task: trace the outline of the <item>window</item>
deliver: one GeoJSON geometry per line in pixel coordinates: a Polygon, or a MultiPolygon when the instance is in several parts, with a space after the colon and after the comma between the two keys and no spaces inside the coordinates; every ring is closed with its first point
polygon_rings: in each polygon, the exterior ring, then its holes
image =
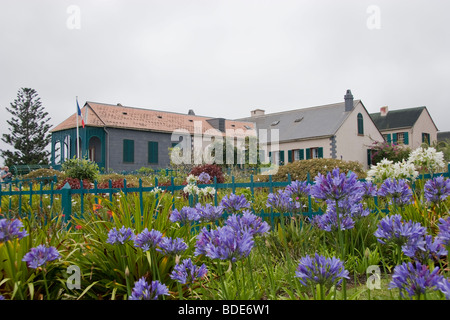
{"type": "Polygon", "coordinates": [[[361,113],[358,113],[357,118],[358,135],[364,135],[364,130],[363,117],[361,113]]]}
{"type": "Polygon", "coordinates": [[[134,140],[124,139],[123,142],[123,162],[128,163],[133,163],[134,161],[134,140]]]}
{"type": "Polygon", "coordinates": [[[323,158],[323,148],[319,147],[314,147],[316,148],[312,148],[306,149],[306,159],[312,159],[323,158]]]}
{"type": "Polygon", "coordinates": [[[148,163],[154,164],[158,164],[158,142],[150,141],[148,143],[148,163]]]}
{"type": "Polygon", "coordinates": [[[428,133],[422,133],[422,143],[430,144],[430,134],[428,133]]]}
{"type": "Polygon", "coordinates": [[[397,133],[397,144],[402,144],[407,145],[409,144],[408,137],[408,132],[400,132],[402,133],[397,133]]]}

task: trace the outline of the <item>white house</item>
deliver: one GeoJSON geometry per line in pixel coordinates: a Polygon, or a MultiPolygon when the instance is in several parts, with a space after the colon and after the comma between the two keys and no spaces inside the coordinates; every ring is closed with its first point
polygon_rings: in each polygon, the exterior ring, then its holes
{"type": "Polygon", "coordinates": [[[251,111],[251,117],[237,120],[255,123],[256,129],[279,129],[279,151],[269,153],[272,163],[284,164],[298,160],[317,158],[329,158],[360,162],[364,168],[368,168],[370,163],[370,149],[375,141],[382,142],[384,139],[361,100],[354,100],[351,91],[347,90],[344,101],[332,104],[269,114],[265,114],[264,110],[258,109],[251,111]]]}
{"type": "Polygon", "coordinates": [[[372,119],[377,127],[383,135],[385,139],[388,143],[398,144],[402,144],[411,148],[411,149],[415,149],[419,147],[424,143],[430,144],[438,140],[438,130],[430,114],[425,106],[413,108],[409,108],[394,110],[389,110],[387,106],[381,108],[379,113],[375,113],[371,114],[372,119]]]}

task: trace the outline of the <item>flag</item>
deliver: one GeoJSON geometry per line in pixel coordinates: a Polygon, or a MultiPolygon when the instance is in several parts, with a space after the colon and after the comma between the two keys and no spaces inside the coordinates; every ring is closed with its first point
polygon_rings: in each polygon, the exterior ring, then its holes
{"type": "Polygon", "coordinates": [[[83,118],[80,107],[79,108],[78,100],[76,100],[77,104],[77,108],[78,116],[82,117],[81,118],[81,122],[83,129],[85,126],[84,120],[83,118]]]}

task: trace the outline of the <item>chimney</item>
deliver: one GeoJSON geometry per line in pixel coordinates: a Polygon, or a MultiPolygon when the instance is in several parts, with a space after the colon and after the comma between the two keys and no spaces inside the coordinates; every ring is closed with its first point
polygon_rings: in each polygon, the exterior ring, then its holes
{"type": "Polygon", "coordinates": [[[388,106],[384,106],[380,108],[380,115],[384,117],[388,114],[388,106]]]}
{"type": "Polygon", "coordinates": [[[256,110],[252,110],[251,113],[251,117],[260,116],[264,115],[265,114],[265,110],[259,109],[254,109],[256,110]]]}
{"type": "Polygon", "coordinates": [[[354,106],[353,105],[353,96],[350,89],[348,89],[345,96],[344,95],[345,103],[345,112],[347,112],[352,111],[354,106]]]}
{"type": "Polygon", "coordinates": [[[193,109],[189,109],[188,114],[189,115],[195,115],[195,113],[193,109]]]}

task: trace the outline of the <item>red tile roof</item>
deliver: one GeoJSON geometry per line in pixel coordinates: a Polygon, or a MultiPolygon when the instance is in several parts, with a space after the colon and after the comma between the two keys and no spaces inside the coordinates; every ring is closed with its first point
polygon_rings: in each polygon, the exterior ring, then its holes
{"type": "MultiPolygon", "coordinates": [[[[201,116],[154,110],[91,102],[86,102],[81,111],[86,126],[130,129],[137,130],[145,130],[163,132],[172,132],[178,129],[188,130],[190,133],[194,133],[194,122],[198,121],[201,122],[203,133],[207,130],[215,128],[207,121],[215,118],[201,116]]],[[[241,129],[245,131],[254,128],[254,123],[245,121],[225,120],[225,129],[241,129]]],[[[61,131],[72,128],[76,128],[76,112],[64,121],[52,129],[51,132],[61,131]]],[[[79,119],[79,126],[81,126],[81,119],[79,119]]]]}

